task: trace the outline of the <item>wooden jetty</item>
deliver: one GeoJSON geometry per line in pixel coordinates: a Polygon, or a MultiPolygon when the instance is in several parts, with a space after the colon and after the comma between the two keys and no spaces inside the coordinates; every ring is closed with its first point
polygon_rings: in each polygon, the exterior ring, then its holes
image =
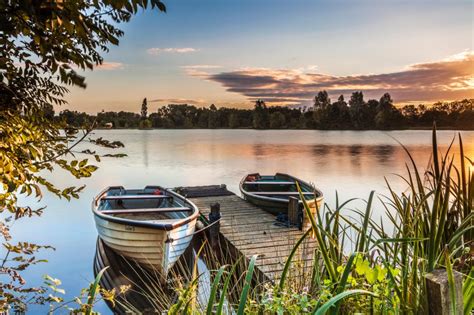
{"type": "MultiPolygon", "coordinates": [[[[264,281],[277,281],[281,278],[281,274],[288,256],[296,243],[304,233],[296,227],[290,227],[277,221],[275,216],[250,203],[226,189],[225,185],[211,186],[182,187],[180,192],[192,201],[207,219],[210,214],[212,205],[219,204],[221,219],[219,223],[219,240],[222,247],[230,250],[230,254],[236,257],[244,256],[248,262],[254,254],[259,254],[255,270],[256,277],[264,281]]],[[[305,241],[301,244],[297,253],[294,257],[290,276],[303,276],[312,269],[314,253],[317,243],[315,239],[307,237],[305,241]]]]}

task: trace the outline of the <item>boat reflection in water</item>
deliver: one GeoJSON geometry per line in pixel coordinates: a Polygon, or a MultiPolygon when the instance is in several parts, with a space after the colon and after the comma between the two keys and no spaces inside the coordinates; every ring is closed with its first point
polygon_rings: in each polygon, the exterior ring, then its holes
{"type": "MultiPolygon", "coordinates": [[[[149,270],[130,260],[125,258],[106,245],[100,238],[97,238],[96,252],[93,265],[95,278],[102,269],[107,268],[100,280],[101,287],[107,290],[115,289],[117,293],[114,304],[106,300],[108,305],[115,314],[135,314],[140,313],[144,314],[159,313],[167,310],[174,301],[176,292],[172,287],[177,285],[171,281],[163,282],[163,278],[158,271],[149,270]],[[118,294],[122,286],[129,286],[129,288],[124,294],[118,294]]],[[[171,272],[173,281],[182,281],[190,277],[190,271],[193,264],[193,251],[190,246],[190,250],[183,255],[171,272]]]]}

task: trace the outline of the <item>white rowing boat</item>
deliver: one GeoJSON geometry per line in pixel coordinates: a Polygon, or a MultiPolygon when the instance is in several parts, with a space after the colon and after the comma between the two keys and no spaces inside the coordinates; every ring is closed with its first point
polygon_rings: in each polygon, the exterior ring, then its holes
{"type": "Polygon", "coordinates": [[[125,189],[119,186],[105,188],[93,201],[92,208],[96,225],[100,238],[110,247],[125,257],[133,260],[146,268],[158,270],[165,276],[188,246],[192,238],[199,213],[197,207],[190,201],[184,197],[170,190],[157,186],[148,186],[143,189],[125,189]]]}

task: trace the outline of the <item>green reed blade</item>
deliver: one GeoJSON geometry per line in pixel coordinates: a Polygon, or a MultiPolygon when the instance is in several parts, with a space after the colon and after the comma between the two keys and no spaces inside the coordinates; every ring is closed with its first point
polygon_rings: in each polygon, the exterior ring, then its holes
{"type": "MultiPolygon", "coordinates": [[[[348,260],[341,277],[338,284],[336,288],[335,294],[337,295],[343,292],[346,286],[347,282],[348,279],[352,271],[352,266],[356,257],[358,254],[357,252],[352,254],[351,255],[348,260]]],[[[335,307],[332,311],[331,314],[335,315],[339,313],[338,312],[340,305],[340,301],[336,302],[335,307]]]]}
{"type": "Polygon", "coordinates": [[[255,264],[257,259],[258,255],[253,255],[250,261],[249,265],[245,279],[245,283],[242,292],[240,296],[240,301],[239,306],[237,311],[237,315],[243,315],[245,310],[245,306],[247,301],[248,293],[250,289],[251,283],[253,276],[255,264]]]}
{"type": "Polygon", "coordinates": [[[444,252],[447,275],[448,275],[449,293],[451,301],[451,306],[453,313],[455,312],[456,308],[456,294],[455,289],[454,274],[450,256],[448,248],[446,248],[444,252]]]}
{"type": "MultiPolygon", "coordinates": [[[[332,281],[337,281],[337,277],[335,269],[329,256],[329,251],[323,239],[321,232],[321,230],[316,223],[314,218],[298,183],[296,181],[296,185],[305,210],[307,216],[310,220],[312,227],[313,232],[318,242],[319,248],[323,257],[324,263],[325,261],[325,266],[329,274],[332,281]]],[[[321,222],[320,215],[318,209],[317,210],[318,217],[321,222]]],[[[317,202],[316,205],[317,207],[317,202]]]]}
{"type": "Polygon", "coordinates": [[[193,280],[188,286],[184,292],[180,296],[177,303],[173,305],[170,309],[168,313],[169,315],[180,314],[182,313],[181,307],[184,305],[186,309],[191,299],[188,297],[191,296],[196,289],[198,281],[202,274],[193,279],[193,280]]]}
{"type": "Polygon", "coordinates": [[[358,239],[359,241],[357,245],[357,251],[363,253],[361,252],[365,252],[365,244],[367,232],[370,216],[373,198],[375,193],[375,191],[371,191],[367,204],[366,210],[365,212],[363,224],[358,239]]]}
{"type": "Polygon", "coordinates": [[[470,315],[472,311],[474,308],[474,266],[472,266],[470,271],[468,275],[466,277],[463,284],[463,290],[464,310],[464,315],[470,315]]]}
{"type": "Polygon", "coordinates": [[[228,294],[228,289],[230,281],[235,272],[236,269],[241,260],[239,258],[232,266],[231,270],[224,283],[222,290],[221,297],[220,297],[218,306],[216,310],[216,315],[220,315],[222,314],[225,298],[228,294]]]}
{"type": "Polygon", "coordinates": [[[335,296],[330,299],[324,304],[313,312],[314,315],[324,315],[330,308],[335,306],[336,304],[337,303],[347,297],[355,295],[368,295],[376,297],[378,296],[374,293],[366,290],[349,290],[341,293],[335,296]]]}
{"type": "Polygon", "coordinates": [[[435,174],[435,178],[438,179],[440,178],[440,172],[439,163],[438,150],[436,128],[436,123],[433,124],[432,135],[432,149],[433,159],[433,163],[435,174]]]}
{"type": "Polygon", "coordinates": [[[108,266],[99,271],[99,272],[96,277],[94,282],[90,288],[89,295],[87,301],[87,306],[86,310],[85,315],[89,315],[92,314],[93,306],[95,299],[95,297],[98,291],[99,287],[99,283],[102,277],[105,272],[109,267],[108,266]]]}
{"type": "Polygon", "coordinates": [[[217,293],[220,283],[221,278],[227,266],[228,265],[224,265],[219,268],[212,285],[206,312],[207,315],[211,315],[213,310],[214,303],[217,293]]]}

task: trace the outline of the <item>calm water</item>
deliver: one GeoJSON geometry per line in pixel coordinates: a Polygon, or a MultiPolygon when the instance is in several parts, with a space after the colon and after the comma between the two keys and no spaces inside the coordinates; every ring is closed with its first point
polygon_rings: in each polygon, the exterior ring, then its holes
{"type": "MultiPolygon", "coordinates": [[[[128,157],[120,159],[104,158],[99,169],[92,178],[83,181],[87,186],[80,199],[69,202],[46,195],[40,203],[49,206],[41,218],[19,222],[12,230],[18,241],[33,241],[39,244],[47,244],[56,247],[56,252],[41,252],[40,257],[50,260],[48,264],[41,264],[30,268],[26,275],[27,280],[34,285],[40,284],[42,275],[49,274],[62,280],[68,297],[72,297],[93,280],[92,266],[97,235],[90,209],[91,198],[106,185],[120,185],[139,188],[149,184],[158,184],[168,187],[225,183],[229,189],[238,193],[238,184],[243,175],[252,172],[269,173],[286,172],[314,183],[325,193],[327,203],[334,204],[336,189],[341,200],[354,197],[367,198],[372,189],[381,194],[386,192],[384,176],[388,177],[399,191],[405,189],[402,182],[392,174],[404,174],[404,165],[408,158],[395,139],[406,145],[413,154],[420,167],[425,167],[430,159],[431,131],[358,132],[348,131],[266,131],[244,130],[106,130],[96,132],[97,137],[102,136],[111,140],[120,140],[126,145],[125,149],[114,151],[127,153],[128,157]]],[[[78,185],[78,182],[59,171],[48,177],[60,186],[78,185]]],[[[466,154],[474,159],[474,132],[462,132],[466,154]]],[[[439,143],[444,150],[456,133],[452,131],[443,131],[439,133],[439,143]]],[[[105,305],[100,305],[98,310],[103,313],[109,312],[105,305]]],[[[379,208],[374,210],[374,215],[380,215],[383,211],[379,208]]]]}

